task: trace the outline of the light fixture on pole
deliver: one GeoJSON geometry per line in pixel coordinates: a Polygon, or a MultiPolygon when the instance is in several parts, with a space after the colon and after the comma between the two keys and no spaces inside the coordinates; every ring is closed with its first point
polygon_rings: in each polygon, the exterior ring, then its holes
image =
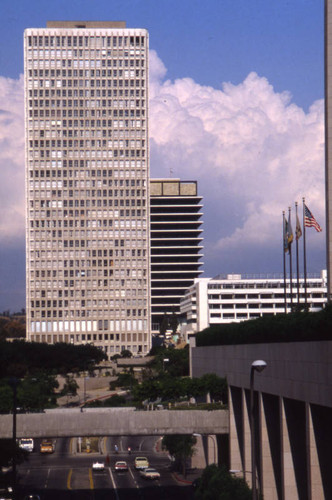
{"type": "Polygon", "coordinates": [[[263,371],[267,365],[266,361],[260,360],[256,360],[251,364],[250,383],[250,415],[251,437],[251,454],[252,476],[252,499],[257,500],[256,470],[256,461],[255,438],[255,424],[254,401],[254,375],[256,370],[259,373],[263,371]]]}

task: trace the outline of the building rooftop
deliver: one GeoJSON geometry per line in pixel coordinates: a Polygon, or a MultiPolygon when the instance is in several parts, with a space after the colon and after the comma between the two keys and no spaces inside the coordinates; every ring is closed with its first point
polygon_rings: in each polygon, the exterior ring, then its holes
{"type": "Polygon", "coordinates": [[[90,29],[97,28],[126,28],[126,21],[47,21],[47,28],[69,28],[67,29],[76,28],[86,28],[90,29]]]}

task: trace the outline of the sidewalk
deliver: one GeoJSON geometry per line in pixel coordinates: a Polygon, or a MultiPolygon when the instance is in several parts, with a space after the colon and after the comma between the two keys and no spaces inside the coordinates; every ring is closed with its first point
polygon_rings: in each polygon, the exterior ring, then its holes
{"type": "MultiPolygon", "coordinates": [[[[203,471],[204,470],[196,468],[192,468],[187,470],[186,477],[181,473],[177,471],[173,471],[171,472],[174,479],[181,485],[188,485],[192,484],[193,481],[201,476],[203,471]]],[[[168,453],[164,451],[162,449],[162,438],[161,438],[156,442],[155,451],[157,453],[168,453]]]]}
{"type": "Polygon", "coordinates": [[[187,471],[186,477],[182,474],[178,472],[173,472],[172,474],[174,478],[179,484],[186,485],[190,485],[194,482],[193,481],[201,477],[203,470],[199,469],[191,469],[187,471]]]}

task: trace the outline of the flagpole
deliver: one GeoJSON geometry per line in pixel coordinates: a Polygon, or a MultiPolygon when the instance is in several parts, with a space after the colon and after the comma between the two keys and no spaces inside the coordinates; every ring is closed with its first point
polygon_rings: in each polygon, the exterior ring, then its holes
{"type": "Polygon", "coordinates": [[[287,296],[286,277],[286,255],[285,257],[286,249],[286,244],[285,246],[287,236],[285,230],[285,211],[282,212],[283,218],[283,262],[284,282],[284,300],[285,314],[287,314],[287,296]]]}
{"type": "Polygon", "coordinates": [[[304,269],[304,287],[305,307],[305,308],[306,313],[308,309],[307,302],[307,275],[306,254],[306,236],[305,215],[305,199],[304,197],[302,198],[303,204],[303,249],[304,269]]]}
{"type": "Polygon", "coordinates": [[[296,214],[296,232],[295,230],[296,238],[296,260],[297,280],[297,310],[300,311],[300,291],[299,272],[299,255],[298,240],[299,240],[297,224],[298,226],[298,204],[299,203],[295,202],[296,214]]]}
{"type": "MultiPolygon", "coordinates": [[[[292,286],[292,241],[290,241],[289,244],[289,257],[290,267],[289,265],[290,273],[290,297],[291,309],[291,313],[293,310],[293,305],[292,286]]],[[[291,225],[291,207],[289,207],[288,215],[289,215],[288,219],[289,223],[289,230],[292,226],[291,225]]]]}

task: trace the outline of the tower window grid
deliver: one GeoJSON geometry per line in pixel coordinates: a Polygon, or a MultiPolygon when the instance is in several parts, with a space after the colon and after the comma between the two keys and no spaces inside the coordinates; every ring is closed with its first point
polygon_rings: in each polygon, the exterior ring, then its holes
{"type": "Polygon", "coordinates": [[[27,186],[27,339],[48,342],[67,341],[75,343],[92,342],[111,355],[127,348],[135,353],[146,353],[150,347],[149,199],[149,168],[147,107],[148,37],[145,30],[91,28],[87,29],[59,28],[28,29],[25,33],[26,170],[27,186]]]}

